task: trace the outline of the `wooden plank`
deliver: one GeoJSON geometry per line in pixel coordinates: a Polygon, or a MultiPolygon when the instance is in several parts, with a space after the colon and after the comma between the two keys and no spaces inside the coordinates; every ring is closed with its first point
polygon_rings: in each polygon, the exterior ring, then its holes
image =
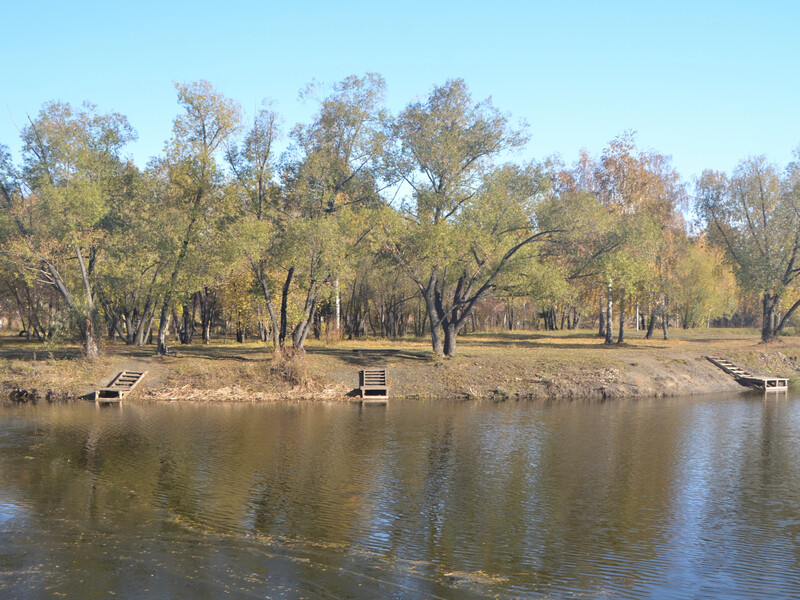
{"type": "Polygon", "coordinates": [[[739,383],[744,386],[755,387],[769,391],[777,391],[788,390],[788,379],[774,377],[753,375],[740,367],[729,361],[720,357],[716,357],[706,356],[705,358],[731,376],[739,383]]]}
{"type": "Polygon", "coordinates": [[[106,387],[95,390],[95,402],[108,403],[119,402],[137,386],[146,375],[148,371],[129,371],[125,370],[117,374],[106,387]]]}
{"type": "Polygon", "coordinates": [[[373,404],[379,404],[384,403],[388,399],[389,389],[385,369],[364,369],[359,372],[359,390],[362,403],[373,404]]]}

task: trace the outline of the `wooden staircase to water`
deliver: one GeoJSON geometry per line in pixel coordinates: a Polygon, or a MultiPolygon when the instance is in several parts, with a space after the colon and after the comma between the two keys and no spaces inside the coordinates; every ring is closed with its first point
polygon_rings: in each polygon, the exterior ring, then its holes
{"type": "Polygon", "coordinates": [[[113,404],[118,403],[137,386],[146,375],[148,371],[134,371],[126,370],[117,374],[106,387],[95,390],[95,402],[98,404],[113,404]]]}
{"type": "Polygon", "coordinates": [[[719,357],[705,356],[706,359],[719,368],[736,379],[737,382],[746,387],[751,387],[768,391],[788,391],[788,379],[783,378],[759,376],[750,373],[726,359],[719,357]]]}
{"type": "Polygon", "coordinates": [[[388,399],[389,388],[385,369],[364,369],[359,372],[359,389],[362,404],[386,404],[388,399]]]}

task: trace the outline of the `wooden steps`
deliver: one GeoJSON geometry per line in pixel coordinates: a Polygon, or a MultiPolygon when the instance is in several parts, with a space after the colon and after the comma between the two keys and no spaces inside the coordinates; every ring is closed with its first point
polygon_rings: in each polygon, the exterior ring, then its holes
{"type": "Polygon", "coordinates": [[[719,357],[705,356],[706,359],[719,368],[736,379],[737,382],[744,386],[756,388],[768,391],[788,391],[788,379],[782,378],[758,376],[750,373],[726,359],[719,357]]]}
{"type": "Polygon", "coordinates": [[[120,403],[125,396],[131,392],[146,375],[147,371],[142,372],[125,370],[117,374],[106,387],[95,390],[95,402],[98,404],[107,404],[120,403]]]}
{"type": "Polygon", "coordinates": [[[359,372],[359,387],[361,402],[363,404],[387,404],[389,389],[385,369],[364,369],[359,372]]]}

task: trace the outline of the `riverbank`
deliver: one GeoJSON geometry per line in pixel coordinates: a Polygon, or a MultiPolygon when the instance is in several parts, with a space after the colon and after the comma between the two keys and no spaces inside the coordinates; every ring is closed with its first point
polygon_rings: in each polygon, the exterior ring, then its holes
{"type": "Polygon", "coordinates": [[[757,330],[733,329],[706,329],[689,331],[672,330],[670,340],[644,340],[642,333],[630,332],[626,344],[606,346],[591,332],[510,332],[464,336],[459,341],[459,355],[446,361],[433,356],[427,340],[368,340],[309,343],[304,360],[274,358],[267,345],[257,342],[241,344],[223,340],[207,345],[176,346],[177,357],[155,357],[152,347],[139,348],[107,343],[102,358],[92,362],[82,359],[76,346],[47,347],[8,336],[0,336],[0,386],[4,395],[19,401],[56,401],[80,398],[107,384],[113,375],[123,369],[147,370],[149,374],[130,400],[223,402],[301,400],[345,401],[355,396],[360,368],[386,367],[393,398],[532,399],[567,400],[681,395],[741,391],[742,387],[702,357],[706,355],[721,355],[757,373],[800,380],[800,338],[791,336],[772,344],[760,344],[757,330]]]}

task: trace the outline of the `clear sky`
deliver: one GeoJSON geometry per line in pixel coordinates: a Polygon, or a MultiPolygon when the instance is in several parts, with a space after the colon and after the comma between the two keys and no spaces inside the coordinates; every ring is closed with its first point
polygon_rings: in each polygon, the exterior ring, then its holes
{"type": "Polygon", "coordinates": [[[571,163],[582,147],[598,155],[609,140],[628,129],[637,130],[640,147],[672,155],[676,168],[689,180],[706,168],[730,171],[741,158],[759,154],[784,167],[800,142],[800,0],[724,1],[482,1],[265,1],[143,0],[135,2],[30,0],[4,3],[0,51],[4,57],[0,93],[0,141],[18,152],[18,128],[49,99],[78,104],[88,99],[102,110],[125,113],[140,135],[129,151],[140,166],[161,149],[178,109],[173,82],[206,79],[252,114],[263,97],[273,98],[288,127],[311,116],[314,107],[299,102],[298,91],[313,79],[332,84],[350,74],[378,72],[387,79],[389,108],[395,111],[449,78],[465,78],[476,100],[491,96],[496,107],[529,123],[532,139],[522,158],[542,158],[555,152],[571,163]]]}

